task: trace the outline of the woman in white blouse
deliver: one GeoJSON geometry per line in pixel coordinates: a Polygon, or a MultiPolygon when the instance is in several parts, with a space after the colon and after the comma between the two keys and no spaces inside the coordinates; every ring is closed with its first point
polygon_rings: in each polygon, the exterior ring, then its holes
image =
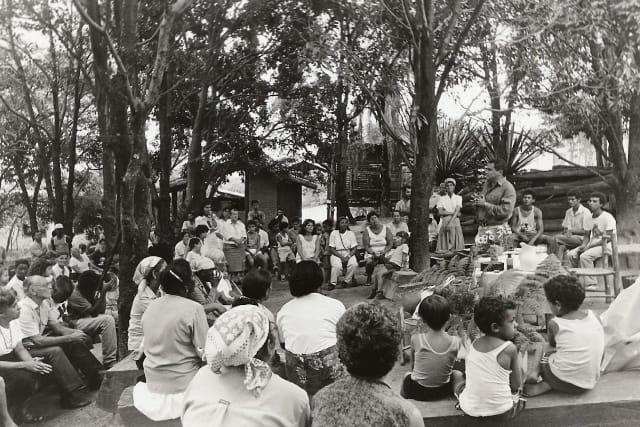
{"type": "Polygon", "coordinates": [[[459,218],[460,210],[462,206],[462,197],[454,193],[456,184],[455,178],[448,178],[444,180],[446,194],[439,198],[436,206],[441,219],[439,227],[437,245],[436,251],[455,251],[464,249],[464,239],[459,218]]]}
{"type": "Polygon", "coordinates": [[[348,220],[345,216],[338,219],[337,229],[330,234],[329,243],[329,250],[331,255],[330,259],[331,269],[329,290],[335,289],[340,272],[344,272],[344,279],[345,283],[350,284],[353,279],[355,271],[358,265],[355,255],[357,248],[357,240],[355,235],[352,231],[348,229],[348,220]]]}

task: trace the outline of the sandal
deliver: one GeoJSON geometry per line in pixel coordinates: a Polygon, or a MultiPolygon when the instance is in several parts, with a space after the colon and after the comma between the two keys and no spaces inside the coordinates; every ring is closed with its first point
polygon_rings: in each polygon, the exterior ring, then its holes
{"type": "Polygon", "coordinates": [[[21,410],[16,416],[17,420],[16,420],[18,424],[29,424],[42,422],[45,418],[44,416],[38,415],[34,415],[29,412],[26,410],[21,410]]]}

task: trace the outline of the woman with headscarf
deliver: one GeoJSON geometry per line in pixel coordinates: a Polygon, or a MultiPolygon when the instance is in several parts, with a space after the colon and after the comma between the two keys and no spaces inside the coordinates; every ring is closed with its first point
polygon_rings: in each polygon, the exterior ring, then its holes
{"type": "Polygon", "coordinates": [[[309,400],[304,390],[273,373],[267,362],[275,352],[276,338],[275,332],[266,315],[259,307],[252,305],[244,305],[233,308],[219,317],[214,325],[209,329],[205,346],[204,356],[207,366],[200,369],[193,379],[185,394],[182,418],[182,424],[187,427],[196,426],[305,426],[309,425],[309,400]]]}
{"type": "Polygon", "coordinates": [[[464,249],[464,239],[459,216],[462,205],[462,197],[454,193],[456,185],[456,180],[452,178],[448,178],[444,180],[445,190],[445,194],[440,197],[436,205],[440,219],[436,251],[445,251],[445,252],[461,250],[464,249]]]}
{"type": "Polygon", "coordinates": [[[152,301],[159,297],[159,290],[160,286],[159,277],[160,273],[166,268],[166,263],[162,258],[155,256],[151,256],[143,259],[137,266],[133,277],[133,281],[138,287],[137,293],[132,304],[129,323],[128,334],[128,350],[138,352],[134,357],[137,361],[142,355],[141,348],[143,338],[142,321],[142,317],[147,308],[152,301]]]}
{"type": "Polygon", "coordinates": [[[208,328],[205,311],[200,304],[188,298],[189,293],[193,291],[194,286],[191,269],[187,261],[180,259],[172,262],[160,275],[160,283],[165,294],[150,303],[142,318],[142,324],[144,337],[143,348],[145,359],[143,364],[145,380],[137,383],[133,390],[134,407],[153,421],[176,419],[181,416],[184,393],[190,382],[202,365],[202,356],[208,328]]]}

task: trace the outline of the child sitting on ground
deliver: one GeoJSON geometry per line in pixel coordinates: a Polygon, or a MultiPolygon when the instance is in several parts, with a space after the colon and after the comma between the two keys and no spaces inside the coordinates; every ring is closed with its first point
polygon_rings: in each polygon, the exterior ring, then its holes
{"type": "Polygon", "coordinates": [[[586,295],[584,289],[575,276],[561,275],[551,279],[544,284],[544,291],[552,312],[556,317],[548,322],[548,335],[550,347],[538,366],[528,375],[524,393],[530,396],[540,395],[552,389],[571,394],[579,394],[594,388],[600,375],[600,365],[604,350],[604,332],[601,324],[593,312],[579,310],[586,295]],[[538,382],[541,375],[543,382],[538,382]]]}
{"type": "Polygon", "coordinates": [[[383,290],[382,291],[384,277],[386,274],[408,268],[409,262],[409,249],[408,245],[409,235],[406,231],[399,231],[393,239],[394,248],[389,253],[388,261],[383,264],[376,265],[373,274],[373,289],[367,299],[384,299],[383,290]]]}
{"type": "Polygon", "coordinates": [[[469,416],[486,419],[491,418],[498,422],[514,418],[523,408],[520,403],[519,394],[522,384],[522,376],[517,349],[514,343],[510,341],[514,336],[516,324],[514,319],[516,314],[516,307],[515,303],[501,297],[483,297],[474,308],[474,322],[484,335],[476,339],[471,345],[465,360],[466,368],[466,385],[459,397],[460,409],[469,416]]]}
{"type": "Polygon", "coordinates": [[[412,371],[406,374],[403,381],[400,394],[405,398],[426,401],[438,400],[449,396],[458,395],[464,385],[464,377],[462,372],[453,369],[461,343],[458,337],[447,334],[443,329],[450,317],[450,309],[448,301],[440,295],[431,295],[422,301],[418,309],[419,315],[427,328],[411,336],[411,357],[412,371]]]}
{"type": "Polygon", "coordinates": [[[293,243],[289,231],[289,226],[287,222],[281,222],[279,226],[279,232],[276,236],[278,257],[279,261],[280,280],[285,280],[288,276],[292,268],[295,264],[295,257],[292,249],[293,243]]]}

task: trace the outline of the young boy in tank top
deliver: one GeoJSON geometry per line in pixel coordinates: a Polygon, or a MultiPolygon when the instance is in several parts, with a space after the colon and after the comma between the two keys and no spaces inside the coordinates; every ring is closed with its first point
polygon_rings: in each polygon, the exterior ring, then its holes
{"type": "Polygon", "coordinates": [[[468,354],[465,359],[466,369],[466,385],[459,397],[460,408],[466,415],[483,419],[493,418],[497,421],[507,420],[515,417],[523,408],[520,403],[519,395],[522,385],[522,374],[517,349],[514,343],[510,341],[514,336],[516,324],[515,320],[516,306],[514,302],[500,297],[483,297],[474,308],[474,322],[485,335],[478,338],[471,344],[468,354]]]}
{"type": "Polygon", "coordinates": [[[440,295],[430,295],[421,302],[418,309],[418,313],[424,324],[419,333],[413,334],[411,338],[411,360],[412,372],[408,372],[404,378],[400,393],[402,397],[424,401],[429,401],[442,399],[448,396],[458,395],[464,385],[464,377],[462,372],[453,369],[461,344],[460,337],[450,335],[443,329],[450,317],[450,309],[448,301],[440,295]]]}
{"type": "Polygon", "coordinates": [[[593,312],[579,310],[586,295],[584,289],[575,276],[561,275],[551,279],[544,284],[545,294],[552,312],[556,317],[548,322],[549,348],[537,367],[527,377],[525,393],[530,396],[540,395],[552,389],[572,394],[579,394],[594,388],[600,375],[600,364],[603,356],[605,343],[603,327],[593,312]]]}

